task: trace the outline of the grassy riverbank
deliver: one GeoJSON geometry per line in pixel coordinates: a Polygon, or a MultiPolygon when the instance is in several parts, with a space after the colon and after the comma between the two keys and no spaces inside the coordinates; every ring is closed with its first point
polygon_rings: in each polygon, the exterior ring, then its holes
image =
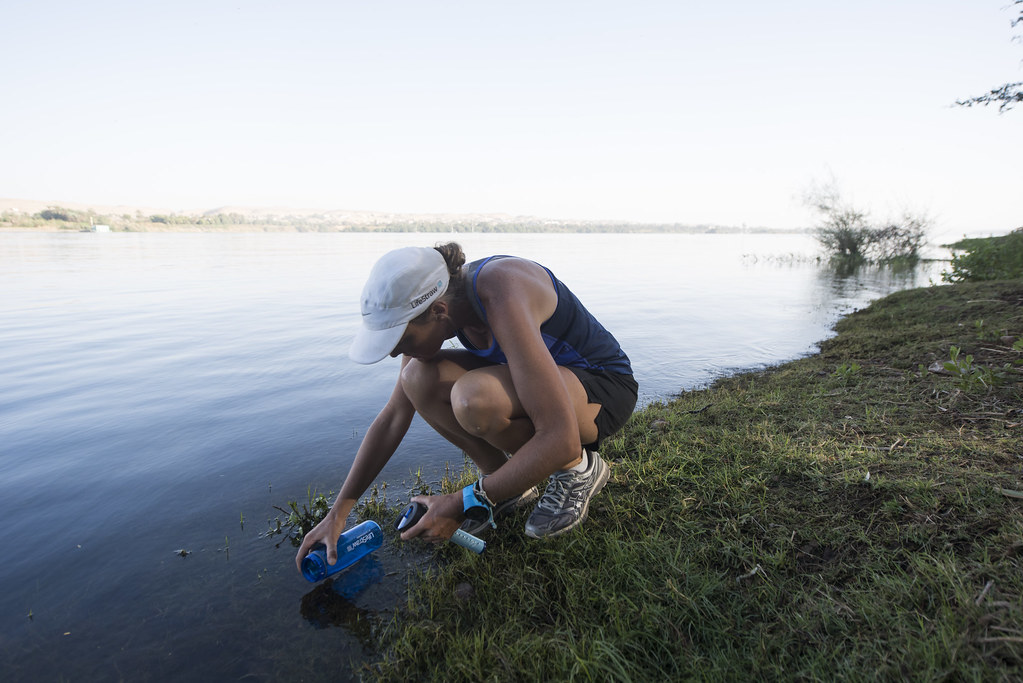
{"type": "Polygon", "coordinates": [[[1023,668],[1023,387],[1020,365],[1023,330],[1023,280],[934,287],[897,293],[845,318],[819,354],[762,372],[738,375],[639,412],[602,453],[612,466],[611,479],[581,530],[543,543],[523,537],[524,514],[490,534],[487,554],[478,557],[449,546],[445,566],[413,581],[403,613],[377,633],[386,658],[360,672],[369,679],[458,681],[555,680],[1009,680],[1023,668]]]}

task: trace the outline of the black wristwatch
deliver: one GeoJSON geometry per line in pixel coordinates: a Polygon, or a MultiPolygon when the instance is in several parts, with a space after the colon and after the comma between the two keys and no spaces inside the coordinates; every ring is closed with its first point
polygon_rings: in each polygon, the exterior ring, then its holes
{"type": "Polygon", "coordinates": [[[489,522],[491,526],[497,528],[493,518],[493,508],[489,500],[481,486],[482,478],[474,484],[465,486],[462,491],[463,501],[463,513],[466,518],[475,522],[489,522]]]}

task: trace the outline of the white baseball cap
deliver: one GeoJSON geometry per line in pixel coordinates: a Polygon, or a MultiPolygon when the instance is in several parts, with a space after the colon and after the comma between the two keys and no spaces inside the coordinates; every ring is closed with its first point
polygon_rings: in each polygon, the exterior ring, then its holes
{"type": "Polygon", "coordinates": [[[446,292],[449,282],[449,276],[445,259],[435,248],[405,247],[387,253],[379,259],[372,269],[361,296],[362,324],[349,351],[349,358],[360,364],[376,363],[389,355],[400,341],[409,322],[426,311],[431,303],[446,292]]]}

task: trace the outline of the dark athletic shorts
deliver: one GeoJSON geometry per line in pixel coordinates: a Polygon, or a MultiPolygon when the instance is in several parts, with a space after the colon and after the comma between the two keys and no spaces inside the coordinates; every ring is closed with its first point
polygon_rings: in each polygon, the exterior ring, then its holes
{"type": "Polygon", "coordinates": [[[634,376],[611,372],[599,371],[568,367],[577,377],[583,385],[590,403],[600,404],[601,408],[594,421],[598,430],[597,441],[583,446],[592,450],[598,450],[602,440],[614,434],[625,424],[634,411],[638,396],[638,384],[634,376]]]}

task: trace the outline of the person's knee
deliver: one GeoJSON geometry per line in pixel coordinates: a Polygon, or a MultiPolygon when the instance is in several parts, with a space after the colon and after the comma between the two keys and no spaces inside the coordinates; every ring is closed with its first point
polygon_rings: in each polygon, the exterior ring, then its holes
{"type": "Polygon", "coordinates": [[[451,391],[451,406],[457,421],[469,433],[485,439],[497,433],[506,427],[510,421],[509,402],[498,381],[490,377],[467,375],[457,381],[451,391]]]}
{"type": "Polygon", "coordinates": [[[402,387],[406,395],[418,410],[435,399],[436,390],[439,380],[438,367],[434,364],[422,362],[416,359],[412,359],[402,368],[400,376],[402,387]]]}

